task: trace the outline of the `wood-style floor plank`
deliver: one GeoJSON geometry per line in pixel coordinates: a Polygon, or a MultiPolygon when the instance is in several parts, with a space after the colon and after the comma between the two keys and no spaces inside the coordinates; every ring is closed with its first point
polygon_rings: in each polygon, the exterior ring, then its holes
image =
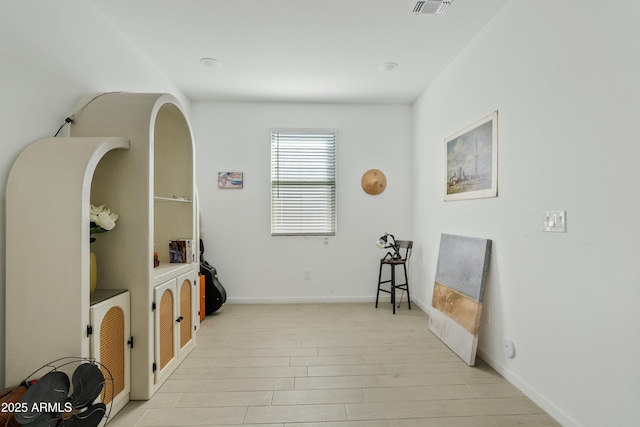
{"type": "Polygon", "coordinates": [[[388,304],[375,309],[373,304],[322,304],[236,305],[228,304],[203,321],[197,339],[197,347],[148,402],[130,402],[108,425],[112,427],[153,426],[225,426],[250,425],[257,427],[452,427],[560,426],[556,421],[480,359],[475,367],[469,367],[428,331],[428,316],[415,306],[409,311],[404,304],[394,317],[388,304]]]}

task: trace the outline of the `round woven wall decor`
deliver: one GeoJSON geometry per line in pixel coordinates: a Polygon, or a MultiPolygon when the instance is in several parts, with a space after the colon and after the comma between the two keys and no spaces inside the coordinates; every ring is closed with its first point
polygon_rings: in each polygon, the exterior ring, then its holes
{"type": "Polygon", "coordinates": [[[385,190],[387,181],[385,176],[383,172],[379,170],[375,169],[371,169],[363,174],[361,182],[362,187],[364,191],[368,194],[372,195],[376,195],[380,194],[385,190]]]}

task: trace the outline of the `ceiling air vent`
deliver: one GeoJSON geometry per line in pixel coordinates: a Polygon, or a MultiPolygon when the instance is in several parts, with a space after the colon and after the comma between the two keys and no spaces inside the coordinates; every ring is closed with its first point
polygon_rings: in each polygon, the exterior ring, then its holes
{"type": "Polygon", "coordinates": [[[412,1],[411,4],[409,14],[417,15],[428,14],[443,15],[448,8],[454,0],[426,0],[424,1],[412,1]]]}

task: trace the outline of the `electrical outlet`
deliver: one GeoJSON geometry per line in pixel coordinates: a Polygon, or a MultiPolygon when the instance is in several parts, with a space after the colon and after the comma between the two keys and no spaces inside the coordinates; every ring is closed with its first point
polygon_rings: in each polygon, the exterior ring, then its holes
{"type": "Polygon", "coordinates": [[[541,224],[543,232],[566,232],[566,211],[542,211],[541,214],[541,224]]]}
{"type": "Polygon", "coordinates": [[[311,271],[310,269],[306,269],[305,272],[305,277],[304,275],[305,280],[311,280],[311,271]]]}
{"type": "Polygon", "coordinates": [[[509,358],[514,358],[516,353],[515,348],[513,341],[509,338],[504,336],[503,341],[503,351],[505,355],[509,358]]]}

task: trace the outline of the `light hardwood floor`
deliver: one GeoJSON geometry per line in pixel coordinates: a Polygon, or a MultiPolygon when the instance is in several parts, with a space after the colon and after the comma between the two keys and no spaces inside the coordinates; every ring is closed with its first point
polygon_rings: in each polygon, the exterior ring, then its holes
{"type": "Polygon", "coordinates": [[[469,367],[428,331],[428,316],[416,306],[409,311],[404,303],[393,316],[390,305],[387,301],[375,309],[373,303],[352,304],[225,305],[216,313],[205,318],[198,334],[198,346],[167,381],[151,400],[131,402],[109,423],[109,427],[160,426],[214,426],[251,425],[258,427],[407,427],[412,426],[459,427],[558,426],[556,421],[478,358],[477,367],[469,367]]]}

